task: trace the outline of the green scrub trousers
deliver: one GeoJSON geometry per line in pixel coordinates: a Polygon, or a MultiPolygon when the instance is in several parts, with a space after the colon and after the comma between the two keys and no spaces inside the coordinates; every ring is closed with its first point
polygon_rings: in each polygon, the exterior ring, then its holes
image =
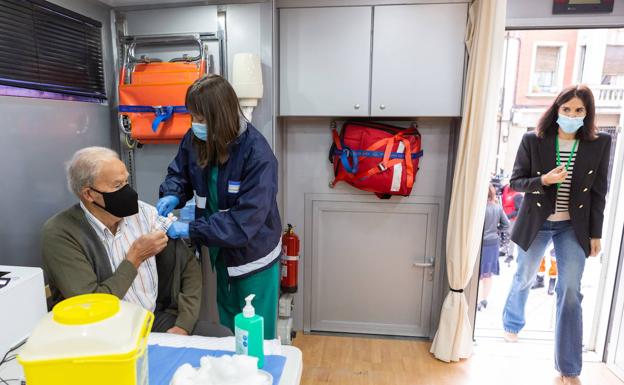
{"type": "MultiPolygon", "coordinates": [[[[280,265],[279,260],[269,267],[263,270],[241,279],[230,279],[227,270],[224,259],[220,254],[220,247],[209,247],[211,263],[217,274],[217,306],[221,324],[235,333],[234,317],[241,312],[245,304],[245,297],[251,294],[256,294],[251,304],[255,309],[256,314],[262,316],[264,320],[264,339],[276,339],[277,308],[279,299],[280,275],[280,265]]],[[[217,193],[218,167],[212,167],[209,185],[209,194],[206,215],[208,216],[219,211],[217,193]]]]}
{"type": "Polygon", "coordinates": [[[269,268],[253,274],[245,278],[230,280],[222,257],[216,259],[217,286],[217,305],[221,324],[234,332],[234,317],[241,312],[245,304],[245,297],[251,294],[255,294],[252,304],[256,313],[264,318],[264,339],[276,339],[277,308],[279,297],[279,280],[280,266],[279,261],[274,263],[269,268]]]}

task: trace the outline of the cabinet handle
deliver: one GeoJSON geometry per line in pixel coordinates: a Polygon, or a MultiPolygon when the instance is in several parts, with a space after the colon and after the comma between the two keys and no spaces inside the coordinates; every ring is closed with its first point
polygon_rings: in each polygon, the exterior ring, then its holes
{"type": "Polygon", "coordinates": [[[378,107],[382,110],[385,110],[386,106],[383,104],[382,104],[378,107]]]}
{"type": "Polygon", "coordinates": [[[355,104],[354,107],[354,109],[359,110],[360,109],[360,105],[359,104],[355,104]]]}
{"type": "Polygon", "coordinates": [[[412,265],[417,268],[433,268],[435,265],[435,257],[426,257],[425,260],[425,262],[418,262],[414,261],[412,265]]]}

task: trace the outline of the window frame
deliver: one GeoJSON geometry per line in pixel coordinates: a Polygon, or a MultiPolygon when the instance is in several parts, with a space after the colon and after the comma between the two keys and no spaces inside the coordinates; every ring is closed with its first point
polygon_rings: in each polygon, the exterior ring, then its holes
{"type": "Polygon", "coordinates": [[[537,41],[533,43],[532,52],[527,94],[528,97],[551,97],[558,94],[563,87],[565,72],[565,66],[567,55],[567,42],[561,41],[537,41]],[[537,56],[537,51],[539,47],[556,47],[560,49],[559,54],[559,60],[556,75],[555,91],[551,92],[534,92],[533,90],[535,74],[535,68],[537,56]]]}

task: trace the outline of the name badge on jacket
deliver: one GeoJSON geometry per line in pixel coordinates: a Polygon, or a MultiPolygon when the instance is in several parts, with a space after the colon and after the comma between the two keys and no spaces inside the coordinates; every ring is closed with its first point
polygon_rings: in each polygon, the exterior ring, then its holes
{"type": "Polygon", "coordinates": [[[240,189],[241,182],[239,181],[228,181],[228,193],[233,194],[238,194],[240,189]]]}

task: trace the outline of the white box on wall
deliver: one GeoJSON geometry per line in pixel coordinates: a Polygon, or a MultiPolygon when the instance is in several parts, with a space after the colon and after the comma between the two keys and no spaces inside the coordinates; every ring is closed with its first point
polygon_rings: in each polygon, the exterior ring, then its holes
{"type": "Polygon", "coordinates": [[[0,290],[0,338],[0,357],[17,344],[27,338],[38,322],[47,312],[43,273],[42,268],[31,267],[9,266],[0,265],[0,280],[4,281],[0,290]]]}

